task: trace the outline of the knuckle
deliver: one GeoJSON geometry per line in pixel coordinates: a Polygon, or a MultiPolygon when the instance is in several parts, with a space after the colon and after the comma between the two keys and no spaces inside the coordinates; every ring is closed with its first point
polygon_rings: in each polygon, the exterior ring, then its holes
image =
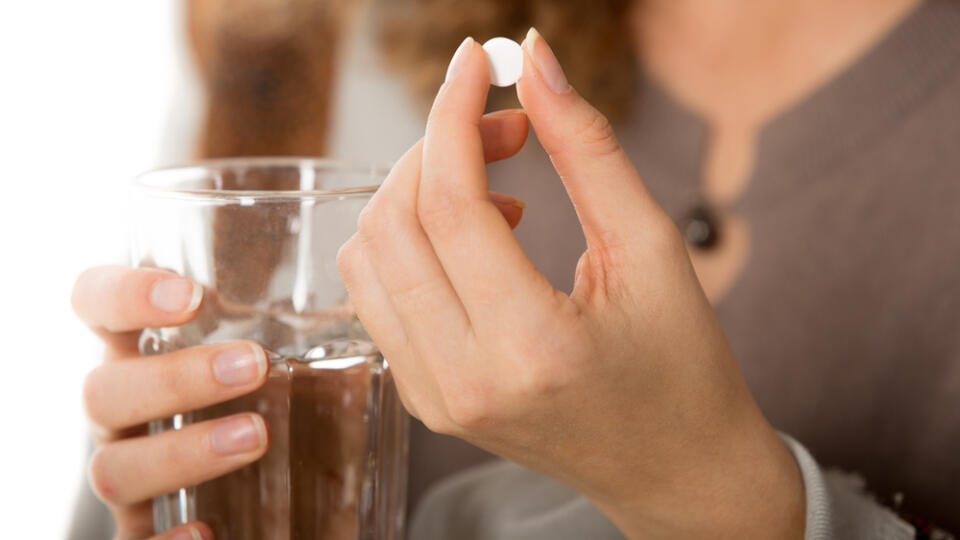
{"type": "Polygon", "coordinates": [[[620,145],[610,121],[602,114],[594,109],[580,124],[577,129],[577,135],[580,141],[593,153],[599,155],[603,155],[615,153],[620,149],[620,145]]]}
{"type": "Polygon", "coordinates": [[[559,391],[565,386],[566,378],[555,362],[543,362],[533,361],[518,370],[516,374],[516,382],[515,391],[522,400],[538,399],[553,395],[559,391]]]}
{"type": "Polygon", "coordinates": [[[686,257],[686,250],[684,240],[678,228],[670,218],[664,215],[654,220],[646,229],[648,237],[648,242],[652,250],[664,256],[682,256],[686,257]]]}
{"type": "Polygon", "coordinates": [[[602,230],[597,234],[599,241],[589,248],[593,251],[589,255],[598,259],[598,262],[609,268],[616,268],[622,266],[626,261],[630,248],[630,244],[628,240],[624,238],[622,234],[612,230],[602,230]]]}
{"type": "Polygon", "coordinates": [[[432,192],[424,195],[422,204],[418,205],[418,218],[425,229],[435,229],[446,228],[464,215],[467,209],[467,205],[464,199],[458,195],[447,190],[432,190],[432,192]]]}
{"type": "Polygon", "coordinates": [[[114,333],[121,332],[129,328],[130,324],[141,319],[140,313],[149,303],[150,290],[155,283],[175,275],[171,272],[153,269],[128,269],[110,276],[109,284],[105,283],[101,286],[101,290],[98,294],[102,295],[104,305],[103,318],[100,324],[104,330],[114,333]]]}
{"type": "Polygon", "coordinates": [[[452,425],[457,429],[463,431],[473,431],[490,421],[495,416],[489,397],[490,391],[482,386],[455,384],[448,384],[443,387],[443,397],[447,416],[452,425]]]}
{"type": "Polygon", "coordinates": [[[200,445],[193,435],[173,431],[170,439],[153,438],[151,450],[153,461],[163,468],[172,471],[175,463],[180,468],[178,476],[182,476],[186,472],[208,468],[213,465],[211,459],[216,459],[214,452],[208,443],[200,445]]]}
{"type": "Polygon", "coordinates": [[[345,282],[349,281],[353,275],[358,264],[359,254],[354,238],[351,238],[340,247],[337,253],[336,260],[337,267],[342,277],[345,282]]]}
{"type": "Polygon", "coordinates": [[[445,287],[445,283],[436,278],[416,279],[413,283],[391,290],[389,294],[395,305],[402,306],[407,306],[413,309],[421,309],[428,308],[432,304],[432,300],[436,298],[439,290],[445,287]]]}
{"type": "Polygon", "coordinates": [[[449,418],[453,425],[460,429],[468,431],[472,431],[488,422],[491,416],[487,407],[477,401],[461,398],[448,400],[447,406],[449,418]]]}
{"type": "Polygon", "coordinates": [[[90,421],[99,426],[103,426],[107,423],[101,408],[102,399],[101,392],[102,366],[94,369],[87,374],[84,380],[82,388],[82,401],[85,412],[90,421]]]}
{"type": "MultiPolygon", "coordinates": [[[[480,122],[479,118],[465,118],[460,109],[454,106],[449,106],[449,103],[438,97],[428,115],[427,122],[427,130],[428,134],[432,130],[441,131],[456,136],[462,134],[465,130],[479,128],[480,122]]],[[[447,84],[440,90],[440,94],[449,92],[450,88],[447,84]]]]}
{"type": "MultiPolygon", "coordinates": [[[[179,403],[190,401],[190,394],[191,382],[195,388],[198,383],[207,385],[207,381],[198,381],[185,372],[192,362],[188,360],[182,362],[178,361],[165,363],[161,369],[156,370],[156,383],[159,389],[159,394],[170,398],[172,402],[179,403]]],[[[195,351],[188,357],[198,361],[202,358],[197,358],[197,354],[204,356],[203,361],[206,362],[206,353],[195,351]]],[[[213,379],[212,370],[208,378],[213,379]]]]}
{"type": "Polygon", "coordinates": [[[588,374],[593,349],[589,333],[579,321],[580,313],[574,302],[558,302],[554,310],[554,316],[531,328],[533,335],[552,335],[558,337],[546,346],[540,342],[527,341],[511,344],[510,349],[515,351],[523,360],[516,368],[510,390],[519,401],[528,403],[555,395],[574,384],[588,374]]]}
{"type": "Polygon", "coordinates": [[[362,210],[358,219],[358,231],[360,236],[365,240],[373,240],[382,238],[389,235],[402,221],[403,217],[401,212],[397,209],[396,205],[386,202],[380,202],[373,200],[362,210]]]}
{"type": "Polygon", "coordinates": [[[108,504],[117,504],[121,502],[121,499],[118,487],[110,472],[110,447],[108,445],[99,448],[95,451],[90,460],[88,467],[88,480],[92,490],[97,497],[108,504]]]}
{"type": "Polygon", "coordinates": [[[401,389],[398,384],[396,393],[405,411],[412,417],[422,421],[421,416],[414,401],[405,390],[401,389]]]}
{"type": "Polygon", "coordinates": [[[434,410],[425,410],[417,409],[418,414],[418,418],[429,431],[444,435],[456,436],[457,432],[452,421],[447,417],[434,410]]]}
{"type": "Polygon", "coordinates": [[[121,298],[125,299],[129,298],[146,299],[149,293],[150,287],[156,282],[171,276],[171,272],[152,270],[145,271],[142,269],[131,269],[121,273],[114,284],[114,289],[113,296],[119,299],[121,298]]]}
{"type": "Polygon", "coordinates": [[[361,211],[358,217],[357,224],[358,234],[365,238],[373,238],[380,228],[376,202],[371,200],[361,211]]]}

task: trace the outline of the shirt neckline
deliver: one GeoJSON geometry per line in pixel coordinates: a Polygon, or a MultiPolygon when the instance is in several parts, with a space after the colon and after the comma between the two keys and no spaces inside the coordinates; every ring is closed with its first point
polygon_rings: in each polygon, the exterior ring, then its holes
{"type": "MultiPolygon", "coordinates": [[[[758,135],[757,160],[743,193],[730,207],[740,209],[781,195],[786,183],[796,183],[823,173],[883,135],[891,132],[896,123],[960,69],[960,4],[953,0],[928,0],[919,4],[848,66],[762,127],[758,135]]],[[[678,185],[691,205],[702,199],[702,162],[709,133],[707,122],[676,101],[650,76],[641,76],[637,101],[625,129],[632,146],[643,149],[644,154],[673,175],[671,182],[678,185]]]]}

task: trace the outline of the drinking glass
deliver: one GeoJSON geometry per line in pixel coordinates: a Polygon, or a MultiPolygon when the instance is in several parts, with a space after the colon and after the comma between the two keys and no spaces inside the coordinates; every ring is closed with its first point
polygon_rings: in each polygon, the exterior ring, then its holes
{"type": "Polygon", "coordinates": [[[257,411],[266,421],[270,435],[269,449],[261,459],[233,473],[153,499],[155,531],[160,532],[194,519],[210,524],[218,540],[290,539],[393,540],[403,537],[409,419],[401,405],[387,363],[360,325],[336,267],[336,252],[355,230],[358,215],[386,173],[382,168],[300,158],[249,158],[220,160],[147,172],[134,182],[132,255],[134,266],[168,269],[195,281],[205,289],[196,319],[179,327],[146,329],[140,337],[140,352],[146,355],[161,354],[192,346],[243,339],[255,340],[266,349],[270,364],[266,385],[252,394],[216,405],[152,421],[151,434],[242,411],[257,411]]]}

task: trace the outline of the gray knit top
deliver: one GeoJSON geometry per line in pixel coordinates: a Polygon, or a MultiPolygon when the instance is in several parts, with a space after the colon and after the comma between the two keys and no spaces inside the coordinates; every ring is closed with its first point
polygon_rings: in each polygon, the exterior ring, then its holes
{"type": "MultiPolygon", "coordinates": [[[[757,162],[745,193],[730,210],[748,221],[751,247],[746,267],[716,309],[755,399],[773,425],[808,449],[789,443],[808,482],[809,538],[840,537],[891,538],[892,514],[869,502],[868,492],[883,500],[902,499],[902,511],[925,517],[954,532],[960,531],[960,1],[932,0],[920,5],[851,66],[766,127],[760,137],[757,162]],[[815,464],[847,474],[820,472],[815,464]]],[[[583,501],[555,483],[510,465],[493,465],[450,479],[419,505],[412,538],[618,538],[616,531],[583,501]],[[456,534],[427,534],[447,527],[456,534]]],[[[617,127],[618,136],[656,198],[678,220],[699,202],[706,125],[648,81],[638,97],[635,115],[617,127]]],[[[517,235],[537,266],[560,288],[570,289],[576,262],[585,246],[572,208],[541,147],[529,142],[520,157],[491,166],[491,187],[529,202],[517,235]]],[[[413,496],[441,477],[486,457],[461,443],[435,436],[418,427],[413,435],[413,496]]]]}

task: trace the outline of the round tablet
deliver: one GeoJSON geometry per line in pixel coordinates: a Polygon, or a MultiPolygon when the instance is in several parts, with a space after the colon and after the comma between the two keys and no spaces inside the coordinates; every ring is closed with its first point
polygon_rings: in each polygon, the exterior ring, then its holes
{"type": "Polygon", "coordinates": [[[501,87],[505,87],[515,84],[521,75],[523,64],[523,53],[520,45],[510,39],[502,37],[497,37],[489,40],[482,46],[486,54],[489,65],[491,84],[501,87]]]}

